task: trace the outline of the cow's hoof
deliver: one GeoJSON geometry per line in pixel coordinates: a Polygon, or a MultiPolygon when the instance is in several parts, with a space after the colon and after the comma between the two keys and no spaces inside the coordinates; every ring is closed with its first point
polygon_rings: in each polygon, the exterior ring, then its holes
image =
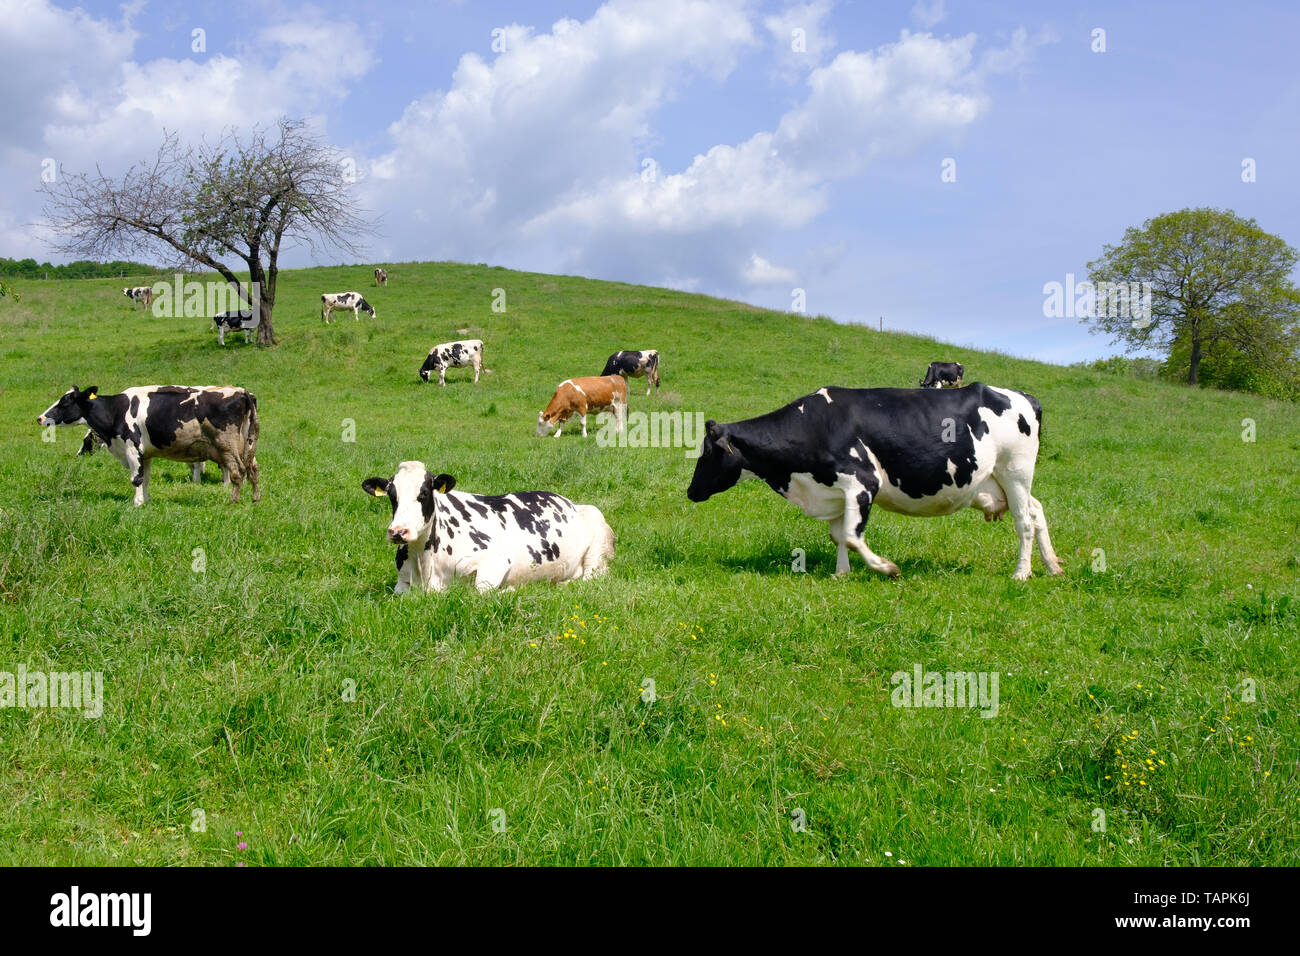
{"type": "Polygon", "coordinates": [[[1019,581],[1023,581],[1027,580],[1031,577],[1032,573],[1031,571],[1018,571],[1012,575],[1012,580],[1019,581]]]}
{"type": "Polygon", "coordinates": [[[1057,565],[1049,569],[1050,574],[1053,576],[1060,576],[1065,573],[1064,569],[1059,565],[1057,565]]]}
{"type": "Polygon", "coordinates": [[[893,579],[897,579],[901,577],[901,571],[898,566],[890,562],[885,569],[884,572],[887,576],[893,579]]]}

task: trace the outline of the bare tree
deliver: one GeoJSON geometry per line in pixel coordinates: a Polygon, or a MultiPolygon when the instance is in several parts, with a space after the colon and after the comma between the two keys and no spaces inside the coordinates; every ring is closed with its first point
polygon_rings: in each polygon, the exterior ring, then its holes
{"type": "Polygon", "coordinates": [[[281,118],[272,129],[255,127],[245,140],[231,128],[214,144],[184,145],[175,133],[166,133],[153,161],[133,165],[118,179],[109,179],[97,166],[94,174],[68,174],[42,187],[46,195],[45,215],[60,238],[53,245],[65,254],[103,259],[119,255],[144,256],[178,268],[206,267],[217,271],[247,302],[248,298],[227,261],[241,259],[261,293],[257,344],[266,346],[276,343],[272,319],[278,275],[278,257],[286,244],[304,243],[316,254],[332,249],[354,257],[360,251],[359,240],[374,231],[354,202],[348,166],[342,155],[310,132],[303,121],[281,118]]]}

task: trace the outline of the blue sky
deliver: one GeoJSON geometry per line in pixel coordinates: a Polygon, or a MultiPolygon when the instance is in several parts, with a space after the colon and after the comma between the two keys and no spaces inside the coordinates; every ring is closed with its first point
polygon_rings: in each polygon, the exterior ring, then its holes
{"type": "MultiPolygon", "coordinates": [[[[679,287],[788,310],[795,287],[805,290],[808,312],[935,335],[948,341],[1064,363],[1119,351],[1072,318],[1045,319],[1043,285],[1083,273],[1101,248],[1150,216],[1188,206],[1228,207],[1300,244],[1300,204],[1295,181],[1300,132],[1300,72],[1293,64],[1300,9],[1271,4],[1039,4],[1035,3],[676,0],[589,2],[354,4],[268,2],[85,4],[0,0],[0,58],[29,66],[0,78],[10,131],[0,154],[0,256],[54,258],[40,223],[40,163],[51,156],[65,169],[117,169],[150,153],[164,127],[195,137],[288,115],[305,116],[357,164],[359,197],[382,223],[368,255],[375,260],[454,259],[679,287]],[[1255,160],[1255,182],[1242,182],[1244,159],[1255,160]],[[941,179],[946,158],[955,161],[955,182],[941,179]],[[193,30],[203,29],[205,50],[193,51],[193,30]],[[1095,52],[1095,29],[1105,30],[1105,52],[1095,52]]],[[[320,262],[303,248],[290,253],[289,264],[320,262]]]]}

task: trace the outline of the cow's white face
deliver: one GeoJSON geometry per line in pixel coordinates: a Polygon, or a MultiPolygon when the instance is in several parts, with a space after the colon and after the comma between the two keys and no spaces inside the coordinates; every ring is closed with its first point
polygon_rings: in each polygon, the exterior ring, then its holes
{"type": "Polygon", "coordinates": [[[82,391],[73,386],[55,403],[39,416],[38,423],[42,426],[59,425],[85,424],[86,404],[97,395],[97,387],[93,386],[82,391]]]}
{"type": "Polygon", "coordinates": [[[547,421],[544,410],[539,413],[536,435],[540,437],[548,434],[554,427],[555,422],[547,421]]]}
{"type": "Polygon", "coordinates": [[[429,473],[421,461],[402,462],[392,480],[375,477],[362,482],[364,490],[377,497],[388,497],[393,509],[393,517],[387,530],[387,539],[396,544],[410,544],[428,539],[434,520],[434,495],[449,492],[456,482],[450,475],[442,474],[435,476],[429,473]]]}

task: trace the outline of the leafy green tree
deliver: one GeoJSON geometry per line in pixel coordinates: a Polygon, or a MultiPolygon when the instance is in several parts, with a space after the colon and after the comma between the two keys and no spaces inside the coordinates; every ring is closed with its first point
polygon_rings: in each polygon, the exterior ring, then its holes
{"type": "Polygon", "coordinates": [[[1300,346],[1300,292],[1290,279],[1298,258],[1297,251],[1280,238],[1263,231],[1253,219],[1243,219],[1228,209],[1186,209],[1148,219],[1141,227],[1130,227],[1119,244],[1104,246],[1101,258],[1089,264],[1089,278],[1097,288],[1107,283],[1150,288],[1150,315],[1115,315],[1105,309],[1082,319],[1131,349],[1154,348],[1167,352],[1166,368],[1172,363],[1185,372],[1188,385],[1198,385],[1207,355],[1213,354],[1222,368],[1227,355],[1253,365],[1263,378],[1281,382],[1295,377],[1300,346]]]}

